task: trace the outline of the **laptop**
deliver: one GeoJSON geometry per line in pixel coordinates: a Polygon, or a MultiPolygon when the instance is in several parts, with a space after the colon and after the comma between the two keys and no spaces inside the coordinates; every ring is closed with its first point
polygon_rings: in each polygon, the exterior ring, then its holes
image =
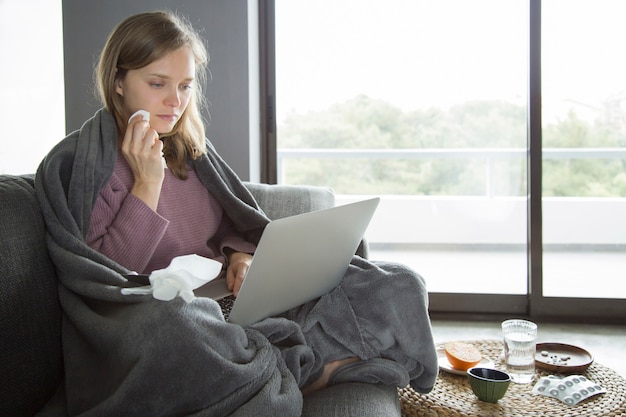
{"type": "MultiPolygon", "coordinates": [[[[227,319],[229,322],[245,326],[283,312],[321,296],[339,285],[379,203],[379,197],[357,202],[275,220],[269,223],[265,228],[241,288],[227,319]]],[[[218,278],[195,290],[195,296],[219,300],[232,294],[227,288],[225,278],[218,278]]]]}

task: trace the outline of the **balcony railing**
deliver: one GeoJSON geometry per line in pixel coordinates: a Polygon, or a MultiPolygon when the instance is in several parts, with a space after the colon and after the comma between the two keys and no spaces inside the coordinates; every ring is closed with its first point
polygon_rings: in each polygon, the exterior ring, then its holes
{"type": "MultiPolygon", "coordinates": [[[[527,150],[523,148],[492,149],[279,149],[277,153],[278,180],[283,183],[283,164],[288,158],[341,159],[472,159],[485,161],[485,196],[472,197],[454,196],[382,196],[380,205],[368,231],[367,237],[371,242],[390,243],[461,245],[485,244],[489,245],[526,244],[526,197],[498,197],[493,195],[494,167],[495,162],[504,159],[519,160],[527,157],[527,150]],[[403,219],[402,224],[395,225],[388,220],[396,218],[403,219]]],[[[556,246],[569,245],[620,246],[626,243],[626,198],[560,197],[543,197],[543,244],[556,246]]],[[[626,159],[626,148],[543,148],[543,159],[626,159]]],[[[339,204],[355,200],[362,196],[338,196],[339,204]]]]}
{"type": "MultiPolygon", "coordinates": [[[[445,149],[441,148],[419,149],[348,149],[339,148],[335,149],[277,149],[277,177],[280,184],[284,179],[283,165],[285,160],[291,158],[320,159],[439,159],[485,160],[485,196],[492,197],[493,167],[496,161],[505,159],[518,160],[528,157],[528,150],[524,148],[463,148],[445,149]]],[[[626,148],[543,148],[542,153],[544,160],[557,159],[626,159],[626,148]]]]}

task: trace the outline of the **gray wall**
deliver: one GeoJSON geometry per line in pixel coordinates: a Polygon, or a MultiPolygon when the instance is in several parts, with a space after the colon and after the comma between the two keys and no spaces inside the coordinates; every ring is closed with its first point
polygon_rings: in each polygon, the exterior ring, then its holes
{"type": "Polygon", "coordinates": [[[249,56],[255,57],[255,53],[250,54],[249,46],[257,47],[255,42],[250,42],[248,25],[250,12],[254,18],[256,2],[245,0],[135,0],[131,2],[126,0],[90,1],[78,0],[63,0],[64,61],[65,73],[66,128],[68,132],[78,129],[100,106],[94,91],[93,72],[99,54],[109,34],[115,25],[127,16],[140,12],[161,9],[173,10],[187,17],[206,41],[210,57],[209,67],[211,75],[206,91],[209,104],[207,135],[221,155],[243,180],[259,180],[258,157],[255,144],[258,129],[256,112],[258,106],[249,104],[257,98],[255,78],[249,71],[251,65],[255,76],[254,62],[250,62],[249,56]]]}

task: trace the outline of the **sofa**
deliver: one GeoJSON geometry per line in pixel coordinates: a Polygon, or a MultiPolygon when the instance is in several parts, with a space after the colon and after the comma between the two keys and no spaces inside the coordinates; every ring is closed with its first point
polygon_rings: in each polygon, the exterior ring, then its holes
{"type": "MultiPolygon", "coordinates": [[[[45,226],[34,192],[33,176],[0,175],[0,404],[0,416],[34,416],[54,396],[63,380],[63,356],[61,342],[61,324],[62,312],[58,301],[55,269],[48,255],[45,240],[45,226]]],[[[356,383],[346,383],[329,387],[305,397],[302,416],[380,417],[401,415],[398,392],[395,387],[356,383]]],[[[327,188],[308,186],[292,186],[245,183],[268,216],[273,219],[330,207],[335,204],[333,192],[327,188]]],[[[362,256],[367,257],[367,245],[363,241],[357,252],[362,256]]],[[[64,415],[63,409],[58,409],[58,415],[64,415]]]]}

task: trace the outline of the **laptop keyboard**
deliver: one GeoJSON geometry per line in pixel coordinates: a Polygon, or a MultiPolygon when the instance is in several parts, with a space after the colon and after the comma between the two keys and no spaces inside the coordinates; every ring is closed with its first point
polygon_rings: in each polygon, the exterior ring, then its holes
{"type": "Polygon", "coordinates": [[[217,301],[220,306],[225,320],[228,320],[229,315],[231,311],[235,301],[235,297],[231,295],[226,297],[225,297],[217,301]]]}

